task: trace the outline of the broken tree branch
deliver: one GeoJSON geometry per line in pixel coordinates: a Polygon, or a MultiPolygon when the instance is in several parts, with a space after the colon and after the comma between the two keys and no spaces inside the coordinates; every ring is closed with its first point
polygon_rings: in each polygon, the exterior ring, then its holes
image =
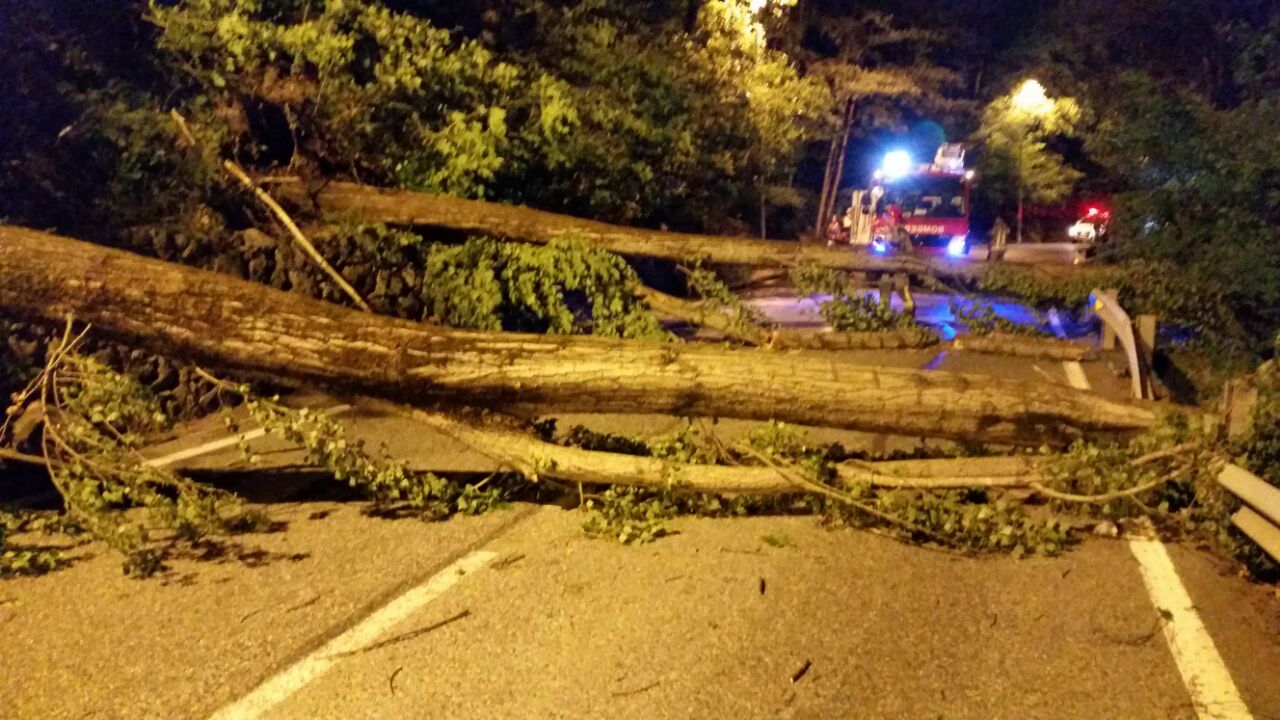
{"type": "MultiPolygon", "coordinates": [[[[533,479],[544,478],[570,483],[612,485],[737,495],[763,495],[796,492],[795,483],[773,467],[690,464],[650,457],[587,450],[544,442],[524,432],[491,423],[483,426],[451,414],[402,406],[381,400],[363,399],[361,405],[406,417],[455,439],[494,460],[533,479]]],[[[1002,457],[866,463],[841,463],[836,466],[837,476],[846,485],[865,483],[878,488],[954,489],[958,487],[1023,488],[1039,477],[1037,458],[1002,457]]]]}
{"type": "MultiPolygon", "coordinates": [[[[284,209],[273,197],[254,182],[243,168],[231,160],[222,160],[223,169],[268,208],[290,235],[295,243],[307,257],[335,282],[357,307],[366,312],[373,312],[371,308],[351,285],[328,263],[284,209]]],[[[195,148],[199,147],[184,118],[176,109],[171,109],[170,113],[185,141],[195,148]]]]}

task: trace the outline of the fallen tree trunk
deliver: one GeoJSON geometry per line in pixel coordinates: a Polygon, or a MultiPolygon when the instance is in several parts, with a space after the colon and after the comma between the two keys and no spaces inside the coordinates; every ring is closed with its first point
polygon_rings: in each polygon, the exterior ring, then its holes
{"type": "Polygon", "coordinates": [[[753,345],[779,349],[857,350],[866,349],[905,349],[925,347],[937,344],[937,339],[926,332],[909,330],[897,330],[877,332],[838,332],[822,329],[769,328],[747,322],[739,322],[727,309],[672,296],[641,285],[635,292],[651,310],[660,315],[677,318],[720,333],[727,338],[753,345]]]}
{"type": "Polygon", "coordinates": [[[902,435],[941,437],[977,442],[1019,444],[1064,443],[1079,435],[1127,436],[1153,425],[1163,408],[1155,403],[1111,400],[1062,387],[982,376],[864,366],[827,353],[771,352],[597,338],[459,331],[362,313],[211,272],[193,269],[36,231],[0,225],[0,311],[52,322],[73,314],[106,334],[152,352],[236,370],[415,403],[438,403],[499,408],[526,413],[557,412],[646,413],[781,421],[902,435]]]}
{"type": "Polygon", "coordinates": [[[750,265],[785,266],[812,264],[853,271],[904,272],[942,277],[974,277],[984,271],[979,265],[897,256],[879,256],[845,247],[837,248],[792,242],[670,232],[620,226],[522,207],[402,190],[377,188],[354,183],[333,181],[310,190],[299,179],[280,179],[277,194],[305,206],[313,205],[324,212],[354,217],[363,221],[402,225],[439,227],[542,244],[558,238],[574,237],[601,248],[624,255],[651,257],[683,262],[701,258],[716,263],[750,265]]]}
{"type": "MultiPolygon", "coordinates": [[[[373,405],[389,412],[401,414],[453,438],[530,479],[546,478],[572,483],[599,484],[725,494],[762,495],[804,492],[783,473],[771,467],[689,464],[658,458],[587,450],[547,443],[522,432],[496,427],[480,427],[447,414],[377,402],[373,405]]],[[[847,462],[836,465],[837,476],[844,485],[867,484],[877,487],[940,490],[963,488],[1025,488],[1042,479],[1038,467],[1044,458],[998,457],[876,462],[847,462]]]]}
{"type": "Polygon", "coordinates": [[[958,350],[1032,358],[1079,362],[1096,356],[1097,352],[1093,347],[1069,341],[1051,338],[1033,337],[1010,334],[995,333],[983,336],[967,336],[957,337],[950,345],[958,350]]]}
{"type": "Polygon", "coordinates": [[[728,309],[672,296],[641,285],[635,292],[649,308],[657,314],[675,318],[721,333],[727,338],[753,345],[779,349],[861,350],[876,349],[914,349],[934,346],[983,353],[1068,361],[1082,361],[1095,356],[1097,351],[1085,345],[1057,339],[997,333],[983,336],[965,336],[948,343],[939,343],[931,333],[921,330],[890,330],[875,332],[841,332],[823,328],[813,329],[769,328],[737,320],[728,309]]]}

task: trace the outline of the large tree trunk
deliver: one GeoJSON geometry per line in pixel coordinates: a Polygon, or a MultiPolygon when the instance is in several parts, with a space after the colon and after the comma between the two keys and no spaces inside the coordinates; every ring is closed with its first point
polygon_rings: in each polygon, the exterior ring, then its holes
{"type": "Polygon", "coordinates": [[[620,226],[522,207],[401,190],[376,188],[347,182],[330,182],[309,191],[300,180],[282,180],[273,193],[303,205],[314,203],[319,210],[373,222],[401,225],[437,227],[543,244],[559,238],[577,238],[601,248],[623,255],[658,258],[682,262],[702,258],[714,263],[766,266],[794,266],[811,263],[844,270],[906,272],[944,277],[970,277],[982,271],[978,266],[902,256],[880,256],[844,248],[830,248],[816,244],[670,232],[620,226]]]}
{"type": "Polygon", "coordinates": [[[717,347],[574,337],[459,331],[362,313],[222,275],[171,264],[36,231],[0,225],[0,310],[53,322],[72,314],[106,334],[150,351],[220,367],[417,403],[440,403],[502,408],[520,412],[645,413],[759,419],[917,436],[1016,444],[1061,443],[1083,434],[1129,435],[1150,426],[1164,409],[1155,403],[1117,402],[1067,388],[981,376],[864,366],[825,353],[736,350],[717,347]]]}
{"type": "Polygon", "coordinates": [[[920,330],[897,330],[870,332],[841,332],[824,329],[768,328],[735,318],[730,309],[712,304],[675,297],[645,286],[639,286],[635,293],[655,313],[718,332],[726,338],[752,345],[781,349],[849,350],[908,349],[931,347],[1024,357],[1069,361],[1082,361],[1097,354],[1091,347],[1066,340],[1005,334],[961,337],[950,343],[938,343],[936,338],[920,330]]]}

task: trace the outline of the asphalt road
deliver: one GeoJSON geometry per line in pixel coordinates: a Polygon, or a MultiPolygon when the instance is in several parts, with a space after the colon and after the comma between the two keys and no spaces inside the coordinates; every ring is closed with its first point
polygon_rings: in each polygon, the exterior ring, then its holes
{"type": "MultiPolygon", "coordinates": [[[[353,504],[273,504],[271,514],[289,525],[284,532],[241,537],[214,561],[179,560],[164,582],[124,579],[110,553],[85,549],[71,568],[45,577],[11,580],[0,585],[0,702],[6,718],[172,718],[224,717],[309,718],[1104,718],[1196,718],[1189,691],[1162,635],[1163,615],[1147,594],[1136,560],[1124,540],[1094,539],[1054,559],[964,558],[901,544],[869,533],[822,528],[814,518],[680,519],[672,524],[677,534],[638,548],[587,538],[576,511],[519,505],[490,515],[434,523],[366,517],[353,504]],[[464,575],[455,570],[459,558],[471,565],[464,575]]],[[[1280,600],[1271,589],[1249,584],[1194,548],[1174,547],[1173,559],[1253,718],[1280,717],[1280,600]]]]}

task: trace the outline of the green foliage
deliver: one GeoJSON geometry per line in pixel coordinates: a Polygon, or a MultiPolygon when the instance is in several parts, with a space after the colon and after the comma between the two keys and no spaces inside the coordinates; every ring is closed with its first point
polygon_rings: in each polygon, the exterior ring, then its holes
{"type": "Polygon", "coordinates": [[[793,540],[785,533],[771,533],[760,537],[761,541],[770,546],[776,548],[785,548],[793,545],[793,540]]]}
{"type": "Polygon", "coordinates": [[[14,534],[39,532],[50,533],[65,529],[73,531],[78,530],[61,521],[59,516],[51,516],[47,513],[27,512],[13,513],[0,510],[0,578],[21,575],[36,575],[50,572],[66,565],[68,561],[64,552],[60,549],[13,544],[11,538],[14,534]]]}
{"type": "Polygon", "coordinates": [[[620,257],[573,240],[557,240],[546,246],[472,240],[460,246],[433,248],[428,258],[422,290],[428,314],[437,321],[456,327],[491,330],[506,329],[564,334],[582,332],[611,337],[665,339],[671,337],[633,293],[640,280],[620,257]]]}
{"type": "Polygon", "coordinates": [[[889,307],[880,303],[854,286],[848,274],[842,271],[816,266],[807,266],[794,269],[790,274],[792,286],[803,295],[830,295],[830,299],[824,300],[820,305],[820,313],[835,331],[872,332],[892,330],[913,330],[928,337],[934,337],[931,331],[915,322],[911,314],[894,311],[889,307]]]}
{"type": "Polygon", "coordinates": [[[1070,543],[1070,526],[1057,516],[1042,518],[1031,515],[1023,504],[1008,498],[967,490],[929,492],[905,490],[879,490],[871,498],[871,507],[911,526],[906,527],[873,519],[857,510],[844,506],[827,504],[827,514],[831,522],[856,526],[877,525],[884,531],[909,540],[937,542],[945,547],[971,552],[1005,552],[1016,558],[1027,554],[1056,555],[1070,543]]]}
{"type": "Polygon", "coordinates": [[[684,426],[668,435],[654,440],[649,443],[651,454],[655,457],[685,463],[715,464],[721,459],[723,452],[713,433],[703,425],[696,425],[692,422],[687,422],[684,426]]]}
{"type": "Polygon", "coordinates": [[[1192,342],[1198,347],[1225,351],[1226,355],[1238,355],[1249,347],[1248,332],[1239,322],[1223,289],[1209,279],[1170,260],[1154,260],[1145,262],[1131,261],[1118,264],[1093,267],[1089,272],[1064,277],[1030,272],[1018,267],[995,265],[982,275],[975,288],[980,292],[1017,297],[1036,306],[1084,307],[1094,288],[1114,288],[1118,290],[1120,303],[1130,315],[1155,314],[1162,323],[1187,329],[1193,333],[1192,342]]]}
{"type": "Polygon", "coordinates": [[[1280,488],[1280,374],[1274,361],[1269,361],[1258,368],[1253,379],[1258,391],[1257,401],[1252,412],[1252,430],[1232,451],[1239,458],[1243,466],[1280,488]]]}
{"type": "Polygon", "coordinates": [[[1181,291],[1188,304],[1208,295],[1213,302],[1200,314],[1213,314],[1190,327],[1206,330],[1241,353],[1263,353],[1280,324],[1280,175],[1280,150],[1262,129],[1280,124],[1280,103],[1273,100],[1243,104],[1231,109],[1218,109],[1192,93],[1174,92],[1142,75],[1126,75],[1104,89],[1112,97],[1123,95],[1129,101],[1102,105],[1096,131],[1089,136],[1086,147],[1120,191],[1116,201],[1112,255],[1137,267],[1159,264],[1180,269],[1167,283],[1189,280],[1194,284],[1181,291]]]}
{"type": "Polygon", "coordinates": [[[762,311],[742,300],[741,296],[733,292],[714,270],[704,267],[699,263],[685,273],[689,288],[701,298],[704,304],[728,314],[732,319],[732,327],[735,331],[746,334],[761,328],[770,328],[775,325],[762,311]]]}
{"type": "Polygon", "coordinates": [[[1081,116],[1080,106],[1071,98],[1047,98],[1037,85],[1024,85],[1013,92],[995,99],[983,110],[982,123],[974,139],[982,143],[984,150],[984,177],[997,181],[1002,176],[1010,179],[1012,185],[1022,184],[1027,202],[1045,204],[1060,201],[1069,195],[1074,185],[1084,174],[1067,165],[1061,155],[1049,148],[1046,140],[1053,136],[1073,136],[1081,116]]]}
{"type": "Polygon", "coordinates": [[[1033,326],[1014,322],[997,314],[993,306],[989,303],[970,300],[959,301],[953,300],[949,303],[951,314],[967,327],[972,336],[985,336],[997,333],[1002,334],[1025,335],[1042,337],[1050,334],[1043,328],[1043,322],[1033,326]]]}
{"type": "Polygon", "coordinates": [[[676,515],[676,505],[666,494],[658,494],[634,488],[609,487],[599,497],[588,500],[586,504],[588,515],[582,527],[589,535],[616,540],[623,544],[644,544],[669,534],[666,523],[676,515]]]}
{"type": "Polygon", "coordinates": [[[256,103],[278,110],[274,120],[293,137],[293,149],[330,168],[413,188],[472,197],[483,196],[501,165],[509,134],[507,105],[519,94],[519,71],[474,41],[458,40],[426,20],[363,0],[308,2],[300,0],[188,0],[175,4],[151,3],[151,18],[160,28],[158,45],[191,77],[199,91],[229,119],[230,141],[250,142],[256,103]]]}
{"type": "Polygon", "coordinates": [[[42,432],[51,479],[64,499],[68,516],[88,533],[125,556],[124,572],[148,576],[162,568],[167,553],[179,543],[191,543],[207,535],[257,527],[262,518],[243,507],[234,495],[183,479],[168,471],[145,463],[137,453],[143,433],[163,428],[168,419],[134,378],[116,372],[93,359],[74,354],[75,342],[65,340],[51,356],[50,363],[18,400],[19,413],[29,400],[39,399],[47,409],[42,432]]]}
{"type": "MultiPolygon", "coordinates": [[[[377,512],[409,512],[428,519],[441,519],[455,513],[470,515],[479,514],[503,505],[506,499],[506,490],[496,485],[486,489],[484,482],[474,485],[460,485],[429,473],[414,473],[402,462],[385,453],[378,459],[365,450],[363,441],[348,441],[343,425],[326,413],[305,408],[293,409],[280,404],[277,398],[259,398],[250,396],[248,386],[225,387],[247,398],[246,407],[255,421],[268,431],[304,449],[312,462],[332,473],[335,479],[361,491],[371,498],[377,512]]],[[[228,415],[225,420],[232,433],[238,430],[228,415]]]]}

